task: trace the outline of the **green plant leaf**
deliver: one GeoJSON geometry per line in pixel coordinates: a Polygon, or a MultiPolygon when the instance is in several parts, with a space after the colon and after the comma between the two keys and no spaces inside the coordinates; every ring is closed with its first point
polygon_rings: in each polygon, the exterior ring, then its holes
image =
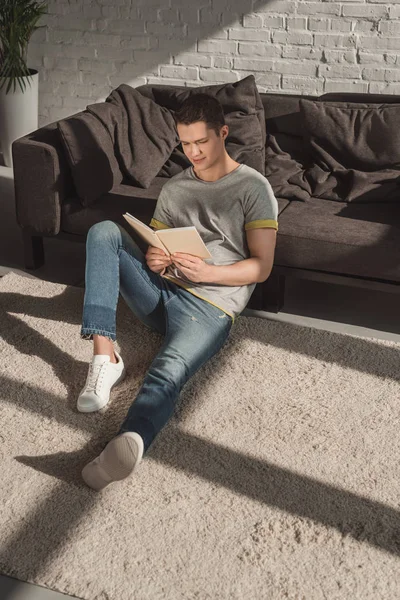
{"type": "Polygon", "coordinates": [[[0,0],[0,88],[1,90],[8,81],[6,93],[8,93],[12,86],[15,93],[17,83],[23,93],[26,88],[27,82],[31,76],[30,71],[26,63],[26,52],[31,36],[35,30],[47,26],[45,25],[36,25],[42,15],[48,14],[46,2],[37,2],[34,0],[0,0]]]}

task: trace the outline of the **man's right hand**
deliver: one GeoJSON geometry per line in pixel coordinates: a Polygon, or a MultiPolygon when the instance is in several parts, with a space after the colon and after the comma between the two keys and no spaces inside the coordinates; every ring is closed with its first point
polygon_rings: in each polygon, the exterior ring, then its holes
{"type": "Polygon", "coordinates": [[[162,274],[168,266],[172,264],[172,262],[169,255],[168,255],[161,249],[149,245],[147,252],[145,256],[147,264],[151,271],[157,273],[162,274]]]}

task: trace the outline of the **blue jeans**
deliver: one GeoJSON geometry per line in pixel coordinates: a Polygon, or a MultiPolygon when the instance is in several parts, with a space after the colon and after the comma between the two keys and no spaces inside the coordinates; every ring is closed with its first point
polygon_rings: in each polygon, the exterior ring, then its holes
{"type": "Polygon", "coordinates": [[[218,352],[227,339],[232,325],[231,317],[218,308],[148,269],[144,254],[123,227],[111,221],[103,221],[91,227],[87,235],[86,254],[85,290],[81,335],[82,339],[91,339],[95,333],[116,341],[116,309],[120,292],[129,307],[144,324],[165,336],[162,346],[153,361],[118,433],[135,430],[143,439],[145,452],[172,415],[176,401],[184,384],[205,362],[218,352]]]}

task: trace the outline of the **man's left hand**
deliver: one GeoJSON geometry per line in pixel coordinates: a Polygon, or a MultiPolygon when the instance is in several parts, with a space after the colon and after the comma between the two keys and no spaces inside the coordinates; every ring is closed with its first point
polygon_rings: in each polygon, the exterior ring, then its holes
{"type": "Polygon", "coordinates": [[[185,253],[173,253],[171,256],[173,262],[189,280],[198,283],[210,282],[212,266],[204,262],[201,258],[185,253]]]}

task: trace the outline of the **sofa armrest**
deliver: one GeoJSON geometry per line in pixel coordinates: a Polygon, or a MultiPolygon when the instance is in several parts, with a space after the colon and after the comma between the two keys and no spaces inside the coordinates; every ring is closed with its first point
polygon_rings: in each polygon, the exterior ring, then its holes
{"type": "Polygon", "coordinates": [[[14,183],[17,221],[20,227],[34,234],[53,236],[59,234],[61,223],[61,207],[65,198],[75,195],[75,191],[70,169],[63,150],[56,122],[45,126],[13,142],[12,147],[14,174],[14,183]]]}

